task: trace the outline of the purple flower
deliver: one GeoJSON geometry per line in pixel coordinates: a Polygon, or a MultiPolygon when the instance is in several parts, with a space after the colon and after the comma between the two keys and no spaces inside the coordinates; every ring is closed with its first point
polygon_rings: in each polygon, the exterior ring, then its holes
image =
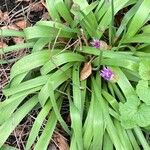
{"type": "Polygon", "coordinates": [[[100,41],[96,39],[94,39],[91,43],[92,46],[98,49],[99,47],[100,49],[100,41]]]}
{"type": "Polygon", "coordinates": [[[109,81],[114,79],[114,74],[111,69],[110,69],[106,67],[105,67],[100,71],[100,75],[106,80],[109,81]]]}

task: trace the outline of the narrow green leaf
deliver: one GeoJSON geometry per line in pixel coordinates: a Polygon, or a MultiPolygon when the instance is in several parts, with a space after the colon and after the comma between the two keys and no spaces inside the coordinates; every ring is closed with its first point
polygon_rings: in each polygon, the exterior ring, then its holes
{"type": "Polygon", "coordinates": [[[41,51],[33,53],[24,57],[14,64],[11,70],[11,73],[10,78],[12,79],[16,76],[20,74],[24,73],[33,69],[41,66],[45,64],[50,58],[54,53],[55,55],[55,51],[51,53],[49,50],[44,50],[46,51],[41,51]]]}
{"type": "MultiPolygon", "coordinates": [[[[53,110],[50,114],[45,127],[42,133],[42,134],[38,140],[35,146],[34,145],[34,150],[47,150],[47,148],[49,144],[51,139],[57,123],[57,118],[53,110]]],[[[63,101],[58,101],[58,105],[59,111],[62,103],[62,102],[63,101]]]]}
{"type": "Polygon", "coordinates": [[[49,97],[50,95],[49,90],[50,92],[50,87],[49,87],[52,83],[53,87],[53,91],[54,90],[71,76],[70,73],[71,73],[69,68],[72,67],[73,64],[71,63],[69,63],[63,66],[49,77],[48,81],[47,82],[42,88],[38,95],[39,101],[41,105],[41,106],[45,106],[44,105],[49,97]],[[54,83],[54,82],[57,78],[57,83],[54,83]]]}
{"type": "Polygon", "coordinates": [[[66,53],[59,53],[61,54],[56,55],[50,59],[50,61],[45,64],[41,69],[41,74],[46,74],[53,70],[53,69],[57,68],[61,65],[69,62],[74,62],[78,61],[81,62],[85,60],[85,58],[81,55],[76,53],[72,53],[68,52],[69,53],[64,52],[66,53]]]}
{"type": "Polygon", "coordinates": [[[129,26],[128,30],[126,34],[126,38],[129,38],[134,36],[139,30],[143,25],[147,19],[149,15],[150,11],[149,6],[150,8],[150,1],[148,0],[143,0],[143,1],[136,13],[133,18],[129,26]]]}
{"type": "Polygon", "coordinates": [[[57,102],[54,94],[53,87],[53,86],[49,84],[49,90],[51,103],[56,116],[61,125],[66,132],[70,135],[71,134],[69,129],[66,123],[63,119],[60,113],[59,108],[57,105],[57,102]]]}
{"type": "Polygon", "coordinates": [[[8,145],[5,145],[1,147],[0,150],[20,150],[16,148],[8,145]]]}
{"type": "Polygon", "coordinates": [[[25,35],[23,31],[19,31],[10,29],[0,29],[0,37],[4,37],[13,36],[21,37],[25,37],[25,35]]]}
{"type": "Polygon", "coordinates": [[[55,0],[55,1],[54,5],[58,12],[59,12],[60,16],[64,18],[64,20],[70,24],[74,21],[73,20],[71,16],[70,12],[65,4],[63,0],[55,0]]]}
{"type": "Polygon", "coordinates": [[[29,112],[30,111],[32,110],[34,106],[38,103],[37,96],[34,96],[18,109],[11,117],[12,118],[10,118],[0,126],[0,134],[1,132],[0,141],[0,147],[2,147],[2,146],[5,142],[11,133],[15,128],[21,121],[29,112]]]}
{"type": "Polygon", "coordinates": [[[37,137],[41,127],[44,120],[48,114],[50,110],[52,107],[50,103],[50,101],[46,103],[46,104],[39,113],[35,120],[29,135],[26,146],[25,150],[30,150],[30,149],[36,138],[37,137]]]}
{"type": "Polygon", "coordinates": [[[46,5],[51,18],[54,20],[52,21],[61,22],[60,17],[57,10],[56,9],[55,4],[54,6],[55,1],[53,0],[46,0],[46,5]]]}
{"type": "Polygon", "coordinates": [[[34,42],[32,42],[28,43],[18,44],[11,46],[9,46],[4,48],[0,48],[0,54],[3,54],[9,52],[16,51],[27,48],[32,48],[34,46],[34,42]]]}

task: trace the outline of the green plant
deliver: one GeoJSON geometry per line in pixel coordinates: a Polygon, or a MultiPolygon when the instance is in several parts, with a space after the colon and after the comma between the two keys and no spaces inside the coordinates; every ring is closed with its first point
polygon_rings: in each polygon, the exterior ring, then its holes
{"type": "MultiPolygon", "coordinates": [[[[3,91],[7,99],[0,103],[0,147],[3,145],[11,133],[24,117],[33,109],[40,105],[41,109],[34,123],[27,141],[26,150],[29,150],[35,141],[45,117],[49,118],[41,135],[34,146],[34,150],[46,150],[49,144],[58,121],[66,132],[70,137],[70,150],[93,150],[98,149],[110,150],[115,148],[117,150],[140,150],[141,145],[144,150],[149,150],[150,147],[144,135],[144,130],[149,131],[150,119],[150,98],[149,93],[150,89],[149,85],[150,75],[149,76],[150,68],[150,55],[149,51],[150,43],[150,28],[149,24],[150,14],[150,0],[116,0],[112,1],[100,0],[94,1],[82,0],[47,0],[46,3],[52,21],[38,21],[35,26],[24,29],[24,31],[1,30],[1,37],[12,36],[25,37],[26,43],[19,45],[10,46],[6,48],[0,49],[0,53],[4,53],[19,50],[23,48],[32,48],[31,54],[30,54],[17,61],[12,67],[10,77],[10,83],[3,91]],[[63,119],[60,112],[64,99],[68,99],[71,122],[71,128],[63,119]],[[92,71],[91,75],[80,82],[80,73],[83,67],[81,66],[86,62],[92,65],[92,71]],[[113,75],[111,81],[102,79],[99,72],[105,66],[113,75]],[[100,42],[100,47],[96,44],[94,48],[89,42],[96,39],[100,42]],[[117,13],[122,11],[126,11],[124,17],[118,18],[117,13]]],[[[1,63],[6,63],[2,59],[1,63]]]]}

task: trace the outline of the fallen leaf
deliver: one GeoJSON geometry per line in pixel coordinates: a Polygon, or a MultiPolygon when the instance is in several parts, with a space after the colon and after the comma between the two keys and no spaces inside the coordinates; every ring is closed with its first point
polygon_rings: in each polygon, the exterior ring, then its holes
{"type": "Polygon", "coordinates": [[[0,42],[0,48],[4,48],[8,46],[5,42],[0,42]]]}
{"type": "Polygon", "coordinates": [[[100,49],[104,50],[108,50],[109,48],[109,47],[105,41],[100,40],[100,49]]]}
{"type": "Polygon", "coordinates": [[[17,44],[21,44],[24,43],[24,39],[22,38],[17,37],[13,37],[13,41],[17,44]]]}
{"type": "Polygon", "coordinates": [[[26,2],[30,2],[32,0],[16,0],[16,2],[24,2],[22,1],[26,2]]]}
{"type": "Polygon", "coordinates": [[[11,25],[1,27],[1,29],[8,29],[17,30],[18,32],[19,28],[19,26],[18,28],[15,24],[11,24],[11,25]]]}
{"type": "Polygon", "coordinates": [[[46,6],[46,2],[45,4],[44,0],[42,0],[40,1],[42,5],[46,8],[48,8],[46,6]]]}
{"type": "Polygon", "coordinates": [[[31,11],[36,11],[34,12],[42,11],[44,9],[44,5],[43,4],[38,2],[39,3],[32,3],[31,6],[31,11]]]}
{"type": "Polygon", "coordinates": [[[49,18],[49,14],[50,13],[46,12],[42,15],[42,20],[48,20],[49,18]]]}
{"type": "Polygon", "coordinates": [[[0,22],[3,22],[7,21],[7,23],[10,22],[10,18],[8,14],[8,12],[4,12],[4,14],[1,10],[0,12],[0,22]]]}
{"type": "Polygon", "coordinates": [[[81,69],[80,78],[81,81],[86,79],[91,75],[92,71],[92,69],[91,62],[86,62],[88,63],[85,63],[82,70],[81,69]]]}
{"type": "Polygon", "coordinates": [[[1,20],[3,16],[3,13],[0,9],[0,20],[1,20]]]}
{"type": "Polygon", "coordinates": [[[56,134],[54,135],[55,137],[55,141],[57,145],[59,150],[69,150],[69,146],[66,139],[60,134],[56,134]]]}
{"type": "Polygon", "coordinates": [[[16,25],[17,26],[22,29],[26,28],[27,26],[27,21],[25,20],[21,20],[15,23],[16,25]]]}
{"type": "Polygon", "coordinates": [[[55,144],[50,144],[48,148],[48,150],[57,150],[57,148],[55,144]]]}

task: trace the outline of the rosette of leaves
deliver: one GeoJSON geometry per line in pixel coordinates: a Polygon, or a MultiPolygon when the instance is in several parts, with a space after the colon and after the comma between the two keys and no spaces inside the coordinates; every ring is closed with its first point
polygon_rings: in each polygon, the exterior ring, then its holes
{"type": "MultiPolygon", "coordinates": [[[[34,109],[40,109],[38,116],[36,117],[28,138],[25,150],[30,150],[34,143],[34,150],[46,150],[51,140],[58,122],[69,137],[70,150],[93,150],[97,149],[122,150],[140,150],[141,146],[146,150],[150,149],[150,147],[143,133],[142,128],[148,129],[150,122],[149,90],[150,68],[149,54],[150,42],[150,28],[149,24],[150,16],[150,0],[117,0],[113,1],[99,0],[95,1],[85,0],[47,0],[46,4],[50,17],[50,21],[39,21],[33,27],[29,27],[21,31],[6,30],[1,30],[1,37],[14,36],[25,38],[26,42],[20,45],[15,45],[0,49],[0,54],[27,48],[31,48],[31,53],[14,63],[11,70],[10,78],[10,82],[3,91],[7,99],[0,103],[0,146],[1,148],[11,133],[26,115],[34,109]],[[107,81],[100,78],[99,71],[104,66],[110,67],[116,78],[115,82],[107,81]],[[80,82],[80,73],[82,69],[82,65],[87,62],[91,62],[92,66],[92,72],[91,76],[80,82]],[[71,119],[71,127],[62,116],[60,111],[63,106],[64,100],[69,102],[68,114],[71,119]],[[101,46],[97,48],[91,46],[89,42],[93,39],[101,40],[108,44],[108,48],[101,46]],[[47,121],[41,134],[39,134],[42,124],[46,117],[47,121]],[[124,15],[118,16],[123,13],[124,15]]],[[[4,60],[0,60],[2,64],[7,62],[4,60]]]]}

